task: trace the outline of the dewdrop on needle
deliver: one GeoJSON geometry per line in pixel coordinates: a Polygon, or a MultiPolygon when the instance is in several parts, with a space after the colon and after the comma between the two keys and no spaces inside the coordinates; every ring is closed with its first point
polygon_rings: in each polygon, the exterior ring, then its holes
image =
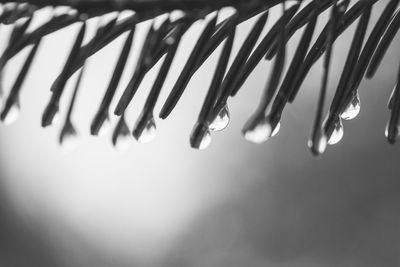
{"type": "Polygon", "coordinates": [[[124,116],[122,116],[119,121],[114,131],[112,139],[112,142],[115,148],[120,151],[124,151],[126,150],[131,146],[132,142],[132,138],[129,129],[128,125],[126,123],[124,116]]]}
{"type": "Polygon", "coordinates": [[[63,141],[61,144],[62,151],[65,153],[70,153],[75,150],[78,146],[79,144],[79,140],[77,135],[67,135],[69,136],[65,136],[63,141]]]}
{"type": "Polygon", "coordinates": [[[101,126],[99,131],[98,134],[99,137],[103,137],[107,135],[110,132],[111,128],[111,123],[109,118],[105,119],[101,126]]]}
{"type": "Polygon", "coordinates": [[[390,134],[389,130],[390,125],[390,121],[386,124],[385,131],[385,137],[388,139],[389,143],[393,144],[395,143],[397,138],[400,134],[400,127],[398,124],[397,127],[392,130],[394,130],[393,135],[390,134]]]}
{"type": "Polygon", "coordinates": [[[78,143],[79,143],[77,131],[75,129],[72,125],[72,124],[67,122],[64,127],[60,135],[59,142],[61,146],[64,153],[69,153],[76,149],[78,147],[78,143]]]}
{"type": "Polygon", "coordinates": [[[340,118],[339,121],[336,125],[334,130],[331,135],[328,141],[329,146],[330,145],[334,145],[338,143],[342,140],[344,133],[344,131],[342,121],[340,118]]]}
{"type": "Polygon", "coordinates": [[[190,137],[190,141],[191,147],[199,150],[203,150],[207,148],[211,143],[212,140],[211,135],[210,129],[208,125],[209,124],[202,122],[204,123],[196,123],[193,129],[190,137]]]}
{"type": "Polygon", "coordinates": [[[341,115],[341,118],[345,120],[351,120],[355,118],[359,113],[361,108],[360,105],[360,101],[358,93],[353,97],[353,98],[344,111],[341,115]]]}
{"type": "Polygon", "coordinates": [[[208,131],[203,137],[197,148],[197,149],[202,150],[206,149],[210,145],[212,140],[211,135],[212,134],[208,131]]]}
{"type": "Polygon", "coordinates": [[[157,132],[156,125],[154,118],[152,116],[146,120],[145,125],[142,131],[137,133],[138,134],[134,134],[134,136],[139,143],[148,143],[154,140],[156,136],[157,132]]]}
{"type": "Polygon", "coordinates": [[[317,144],[314,144],[312,139],[309,139],[307,144],[310,149],[312,150],[313,154],[318,155],[320,155],[324,153],[327,147],[328,141],[326,135],[321,133],[319,137],[317,138],[316,143],[317,144]]]}
{"type": "Polygon", "coordinates": [[[18,103],[16,101],[11,107],[7,113],[4,115],[6,116],[1,118],[4,124],[6,125],[10,125],[15,122],[19,118],[20,112],[20,107],[18,103]]]}
{"type": "Polygon", "coordinates": [[[115,148],[120,151],[125,151],[129,149],[132,144],[132,138],[129,133],[128,135],[120,134],[113,145],[114,145],[115,148]]]}
{"type": "Polygon", "coordinates": [[[280,128],[280,122],[278,122],[274,129],[269,119],[264,117],[260,120],[254,126],[250,127],[246,127],[243,131],[243,135],[246,140],[257,144],[262,143],[268,140],[269,138],[274,136],[279,132],[280,128]]]}
{"type": "Polygon", "coordinates": [[[230,116],[229,109],[227,105],[225,105],[219,112],[218,114],[211,124],[209,125],[209,129],[213,131],[220,131],[226,128],[228,125],[230,121],[230,116]]]}

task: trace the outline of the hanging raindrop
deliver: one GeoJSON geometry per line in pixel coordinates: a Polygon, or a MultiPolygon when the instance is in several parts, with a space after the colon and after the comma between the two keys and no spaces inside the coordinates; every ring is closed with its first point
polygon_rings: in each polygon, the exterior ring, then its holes
{"type": "Polygon", "coordinates": [[[196,124],[193,128],[190,138],[190,141],[191,147],[199,150],[203,150],[207,148],[210,144],[212,140],[210,130],[207,124],[203,123],[196,123],[196,124]]]}
{"type": "Polygon", "coordinates": [[[386,138],[389,138],[389,123],[390,125],[389,121],[386,125],[384,134],[386,138]]]}
{"type": "Polygon", "coordinates": [[[68,153],[74,150],[78,145],[78,136],[77,132],[70,122],[66,122],[62,130],[60,135],[59,142],[62,148],[63,152],[68,153]]]}
{"type": "Polygon", "coordinates": [[[128,149],[132,143],[132,137],[131,137],[129,128],[125,121],[124,116],[122,116],[115,129],[114,134],[113,132],[112,142],[114,146],[117,150],[124,151],[128,149]]]}
{"type": "Polygon", "coordinates": [[[221,131],[227,127],[230,121],[230,116],[229,109],[227,105],[225,105],[219,112],[215,119],[213,121],[209,126],[209,129],[213,131],[221,131]]]}
{"type": "Polygon", "coordinates": [[[343,137],[344,133],[342,121],[340,118],[339,121],[336,125],[334,130],[329,139],[328,142],[329,145],[333,145],[339,143],[343,137]]]}
{"type": "Polygon", "coordinates": [[[99,137],[101,137],[105,136],[110,132],[111,128],[111,122],[109,118],[106,118],[100,127],[98,134],[99,137]]]}
{"type": "Polygon", "coordinates": [[[61,115],[60,114],[58,111],[55,115],[54,115],[52,124],[58,124],[58,123],[60,120],[61,115]]]}
{"type": "Polygon", "coordinates": [[[397,138],[400,134],[400,126],[398,125],[393,129],[393,133],[390,133],[389,129],[390,125],[390,121],[389,121],[386,126],[385,131],[385,136],[388,140],[390,144],[394,144],[395,143],[397,138]]]}
{"type": "Polygon", "coordinates": [[[359,114],[360,110],[360,101],[359,97],[358,92],[357,93],[353,98],[341,115],[341,118],[345,120],[351,120],[353,119],[359,114]]]}
{"type": "Polygon", "coordinates": [[[120,151],[125,151],[129,149],[132,143],[132,138],[129,132],[128,135],[123,134],[119,134],[118,137],[113,144],[116,149],[120,151]]]}
{"type": "Polygon", "coordinates": [[[156,128],[156,124],[153,116],[145,116],[148,118],[142,117],[140,118],[134,128],[133,135],[138,142],[143,143],[148,143],[154,140],[156,136],[157,131],[156,128]]]}
{"type": "Polygon", "coordinates": [[[1,119],[5,125],[9,125],[15,122],[18,118],[20,114],[20,106],[18,103],[18,101],[16,101],[10,108],[7,112],[3,112],[1,115],[1,119]]]}
{"type": "Polygon", "coordinates": [[[328,142],[327,138],[325,134],[320,134],[320,136],[316,139],[316,143],[315,145],[312,139],[309,139],[307,144],[308,144],[309,149],[311,150],[313,154],[317,156],[323,154],[325,151],[327,147],[328,142]]]}
{"type": "Polygon", "coordinates": [[[248,141],[259,144],[264,142],[268,140],[269,138],[274,136],[279,132],[280,128],[280,122],[278,122],[274,128],[270,121],[268,117],[263,117],[260,119],[258,119],[247,124],[242,131],[244,138],[248,141]]]}
{"type": "Polygon", "coordinates": [[[281,125],[281,124],[279,121],[272,132],[271,136],[269,137],[273,137],[276,136],[279,132],[281,125]]]}
{"type": "Polygon", "coordinates": [[[210,144],[212,140],[211,135],[211,133],[210,132],[206,132],[206,133],[203,137],[203,138],[199,144],[199,147],[198,145],[197,149],[202,150],[206,149],[210,144]]]}

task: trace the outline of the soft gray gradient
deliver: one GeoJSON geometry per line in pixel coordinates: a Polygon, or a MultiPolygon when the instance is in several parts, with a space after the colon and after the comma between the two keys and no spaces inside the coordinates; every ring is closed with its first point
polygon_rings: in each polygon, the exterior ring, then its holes
{"type": "MultiPolygon", "coordinates": [[[[210,149],[196,152],[189,147],[188,138],[216,65],[215,54],[194,77],[177,108],[167,121],[158,121],[158,138],[151,144],[133,144],[127,152],[113,150],[108,136],[96,139],[89,136],[89,123],[105,90],[124,38],[119,39],[89,61],[73,120],[80,131],[80,147],[68,154],[63,153],[56,141],[61,124],[47,129],[40,128],[41,113],[49,98],[49,87],[60,70],[77,28],[72,26],[45,39],[24,87],[21,102],[23,108],[19,121],[8,127],[0,126],[0,162],[2,193],[0,216],[0,267],[40,266],[85,267],[123,267],[127,266],[150,267],[267,267],[353,267],[400,266],[400,184],[399,145],[388,146],[383,133],[389,115],[386,103],[396,79],[400,44],[398,35],[374,80],[362,82],[360,89],[362,112],[355,120],[345,123],[345,136],[339,144],[329,148],[326,154],[319,158],[312,157],[306,146],[314,115],[321,74],[321,61],[312,69],[295,103],[285,110],[280,133],[263,145],[251,145],[240,136],[241,127],[254,110],[270,71],[270,62],[262,62],[253,73],[238,96],[230,101],[232,122],[224,132],[214,134],[210,149]]],[[[173,84],[204,24],[198,22],[184,39],[160,99],[158,110],[173,84]]],[[[331,94],[337,84],[354,30],[354,25],[338,41],[334,49],[334,65],[330,80],[331,94]]],[[[156,68],[148,76],[129,110],[128,123],[132,128],[156,74],[156,68]]],[[[144,33],[150,23],[146,23],[138,29],[133,50],[118,92],[119,97],[130,76],[144,33]]],[[[6,71],[5,88],[9,88],[25,56],[20,56],[11,62],[6,71]]],[[[240,26],[234,49],[238,50],[254,20],[240,26]]],[[[71,79],[63,103],[63,116],[75,79],[71,79]]],[[[381,0],[374,10],[373,26],[385,3],[381,0]]],[[[266,31],[280,14],[278,8],[272,12],[266,31]]],[[[287,52],[292,55],[300,35],[296,34],[287,52]]],[[[326,17],[318,23],[321,30],[326,17]]],[[[92,33],[96,22],[89,24],[92,33]]]]}

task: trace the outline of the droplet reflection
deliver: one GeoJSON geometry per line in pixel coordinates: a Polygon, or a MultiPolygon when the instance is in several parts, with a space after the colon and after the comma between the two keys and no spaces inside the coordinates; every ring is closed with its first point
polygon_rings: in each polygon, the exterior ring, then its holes
{"type": "Polygon", "coordinates": [[[213,131],[220,131],[226,128],[228,125],[230,121],[230,115],[229,110],[227,105],[225,105],[224,108],[222,108],[212,123],[210,124],[209,129],[213,131]]]}
{"type": "Polygon", "coordinates": [[[78,147],[78,143],[79,143],[77,131],[75,129],[72,125],[72,124],[67,122],[63,128],[60,137],[59,141],[61,146],[64,153],[69,153],[76,149],[78,147]]]}
{"type": "Polygon", "coordinates": [[[155,121],[153,117],[150,117],[146,122],[146,124],[143,130],[143,131],[140,132],[138,136],[135,136],[138,142],[143,143],[148,143],[154,140],[156,136],[156,132],[157,133],[155,121]]]}
{"type": "Polygon", "coordinates": [[[260,119],[254,124],[255,123],[249,123],[250,126],[245,127],[243,131],[243,135],[246,140],[257,144],[262,143],[268,140],[269,138],[274,136],[279,132],[280,128],[280,122],[278,122],[274,129],[269,119],[264,117],[260,119]]]}
{"type": "Polygon", "coordinates": [[[322,134],[316,141],[316,143],[315,145],[312,139],[309,139],[307,144],[308,144],[309,149],[311,149],[312,153],[317,156],[323,154],[325,151],[327,147],[328,141],[326,135],[322,134]]]}
{"type": "Polygon", "coordinates": [[[329,145],[333,145],[338,143],[342,140],[344,133],[344,131],[342,121],[340,118],[339,121],[336,125],[334,130],[329,139],[328,143],[329,145]]]}
{"type": "Polygon", "coordinates": [[[206,149],[210,144],[212,140],[211,135],[211,133],[208,124],[204,123],[198,123],[194,126],[190,137],[190,141],[191,147],[200,150],[206,149]]]}
{"type": "Polygon", "coordinates": [[[389,142],[391,144],[397,143],[396,142],[398,135],[399,137],[400,131],[400,126],[398,126],[392,129],[390,129],[390,121],[389,121],[386,126],[385,131],[385,136],[389,142]]]}
{"type": "Polygon", "coordinates": [[[111,129],[111,124],[110,119],[106,118],[108,119],[105,119],[100,128],[98,135],[100,137],[106,136],[110,131],[111,129]]]}
{"type": "Polygon", "coordinates": [[[132,137],[131,137],[128,125],[126,123],[124,118],[121,118],[114,132],[112,141],[115,148],[120,151],[124,151],[128,149],[132,143],[132,137]]]}
{"type": "Polygon", "coordinates": [[[209,145],[210,145],[211,141],[212,140],[210,131],[208,131],[203,137],[197,148],[197,149],[202,150],[206,149],[209,145]]]}
{"type": "Polygon", "coordinates": [[[6,116],[2,118],[3,122],[5,125],[9,125],[15,122],[18,118],[20,114],[20,107],[17,103],[14,103],[5,115],[6,116]]]}
{"type": "Polygon", "coordinates": [[[341,115],[341,118],[345,120],[351,120],[355,118],[359,113],[361,108],[360,107],[360,101],[358,93],[353,97],[353,98],[344,111],[341,115]]]}
{"type": "Polygon", "coordinates": [[[132,143],[132,136],[131,138],[130,134],[126,135],[120,134],[116,140],[114,144],[114,146],[117,150],[121,151],[125,151],[129,149],[132,143]]]}

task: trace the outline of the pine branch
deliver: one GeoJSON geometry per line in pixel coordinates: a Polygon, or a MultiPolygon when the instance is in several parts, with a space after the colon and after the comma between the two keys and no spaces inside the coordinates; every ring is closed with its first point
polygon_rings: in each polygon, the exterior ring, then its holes
{"type": "MultiPolygon", "coordinates": [[[[0,74],[9,61],[27,46],[34,45],[9,96],[0,117],[3,122],[10,122],[14,110],[19,108],[19,97],[24,79],[43,37],[75,23],[82,23],[81,27],[62,72],[55,80],[51,88],[51,97],[42,119],[42,126],[50,126],[59,110],[59,105],[65,85],[72,75],[84,66],[87,59],[97,53],[124,33],[130,31],[116,66],[113,77],[92,123],[92,134],[99,134],[110,115],[109,110],[122,75],[134,36],[134,30],[142,22],[176,10],[183,10],[183,16],[175,20],[167,18],[157,29],[153,24],[144,41],[137,66],[118,104],[114,115],[121,116],[113,134],[112,143],[117,146],[128,137],[129,130],[124,115],[147,73],[163,58],[163,63],[132,134],[140,142],[150,141],[155,135],[156,123],[153,112],[181,40],[192,24],[225,7],[233,7],[237,12],[216,25],[218,13],[208,22],[181,73],[170,74],[179,78],[169,95],[160,115],[163,120],[173,111],[191,78],[221,44],[225,43],[206,98],[190,139],[192,147],[202,149],[210,143],[211,131],[225,128],[229,121],[228,102],[244,87],[245,82],[262,59],[275,61],[272,73],[258,108],[243,129],[244,138],[257,143],[266,141],[278,132],[282,113],[286,105],[293,102],[311,68],[321,56],[325,56],[324,68],[319,100],[309,146],[315,156],[324,152],[326,145],[338,142],[343,135],[342,119],[354,119],[360,110],[358,95],[360,91],[358,87],[365,74],[369,79],[376,72],[400,28],[399,0],[353,0],[354,5],[350,5],[351,0],[313,0],[303,7],[302,1],[270,0],[57,0],[53,1],[31,0],[13,2],[0,0],[4,6],[0,19],[2,24],[15,24],[7,45],[0,58],[0,74]],[[335,42],[354,22],[357,26],[343,71],[326,119],[322,121],[326,96],[331,57],[335,42]],[[133,11],[132,15],[120,20],[116,17],[99,26],[95,34],[89,42],[82,46],[86,22],[89,18],[126,10],[133,11]],[[73,12],[55,15],[47,22],[27,33],[33,17],[39,9],[49,6],[55,7],[64,6],[70,7],[73,12]],[[244,21],[255,16],[260,16],[236,55],[231,53],[237,27],[244,21]],[[305,30],[288,69],[284,74],[287,43],[295,33],[304,26],[305,30]],[[368,23],[374,3],[387,3],[378,22],[368,36],[368,23]],[[269,16],[269,9],[277,5],[282,6],[283,14],[265,35],[261,35],[269,16]],[[319,16],[327,9],[331,9],[331,18],[314,43],[311,43],[319,16]],[[232,66],[228,65],[229,57],[234,57],[232,66]]],[[[389,101],[390,116],[386,136],[390,144],[395,142],[399,134],[400,108],[399,77],[389,101]]],[[[60,143],[75,136],[77,132],[73,126],[71,115],[83,71],[81,71],[60,138],[60,143]]]]}

